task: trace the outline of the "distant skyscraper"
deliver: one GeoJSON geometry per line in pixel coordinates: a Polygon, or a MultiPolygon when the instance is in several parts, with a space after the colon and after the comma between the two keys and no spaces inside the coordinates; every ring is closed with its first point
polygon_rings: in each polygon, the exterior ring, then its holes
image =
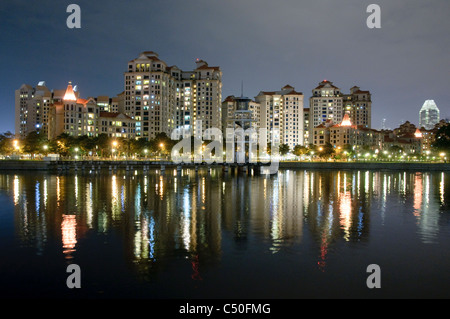
{"type": "Polygon", "coordinates": [[[419,113],[419,126],[424,128],[428,130],[432,129],[439,121],[440,117],[440,112],[435,103],[434,100],[426,100],[421,109],[419,113]]]}

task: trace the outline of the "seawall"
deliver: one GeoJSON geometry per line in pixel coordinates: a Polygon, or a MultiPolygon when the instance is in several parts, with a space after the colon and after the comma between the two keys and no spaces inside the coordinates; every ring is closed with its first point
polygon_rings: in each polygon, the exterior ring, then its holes
{"type": "MultiPolygon", "coordinates": [[[[174,169],[180,166],[177,164],[169,161],[83,161],[79,160],[67,161],[22,160],[0,160],[0,171],[48,171],[52,172],[65,171],[91,170],[100,171],[132,170],[167,169],[174,169]]],[[[450,171],[450,163],[434,163],[412,162],[279,162],[279,169],[300,169],[305,170],[315,169],[338,170],[397,170],[420,171],[450,171]]],[[[182,164],[181,167],[185,168],[206,167],[219,167],[230,164],[214,164],[210,165],[204,164],[182,164]]]]}

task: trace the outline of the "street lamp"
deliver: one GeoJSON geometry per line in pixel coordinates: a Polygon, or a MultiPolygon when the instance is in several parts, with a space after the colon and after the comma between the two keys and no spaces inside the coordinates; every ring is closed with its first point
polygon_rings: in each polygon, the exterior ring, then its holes
{"type": "Polygon", "coordinates": [[[17,150],[19,150],[19,141],[17,140],[13,140],[14,149],[17,150]]]}
{"type": "Polygon", "coordinates": [[[117,141],[113,141],[112,144],[113,148],[112,146],[112,152],[111,157],[113,158],[115,151],[116,153],[116,148],[118,144],[118,143],[117,141]]]}
{"type": "Polygon", "coordinates": [[[160,143],[159,145],[161,149],[161,157],[162,159],[162,154],[164,147],[164,143],[160,143]]]}

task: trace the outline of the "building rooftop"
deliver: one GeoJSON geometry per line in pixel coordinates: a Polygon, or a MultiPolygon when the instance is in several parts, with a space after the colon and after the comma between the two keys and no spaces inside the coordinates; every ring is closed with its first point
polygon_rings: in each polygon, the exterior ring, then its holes
{"type": "Polygon", "coordinates": [[[71,82],[70,81],[65,92],[63,99],[65,101],[77,101],[77,98],[74,92],[71,82]]]}

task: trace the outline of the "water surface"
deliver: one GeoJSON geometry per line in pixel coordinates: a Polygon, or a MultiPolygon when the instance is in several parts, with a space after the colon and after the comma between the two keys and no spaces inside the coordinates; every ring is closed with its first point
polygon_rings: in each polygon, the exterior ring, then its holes
{"type": "Polygon", "coordinates": [[[79,172],[56,175],[44,173],[0,173],[0,294],[5,297],[174,298],[450,298],[450,274],[450,176],[443,172],[284,170],[273,176],[241,175],[214,170],[165,171],[104,173],[79,172]],[[66,288],[67,266],[72,263],[80,266],[82,287],[77,289],[66,288]],[[366,284],[369,264],[378,264],[381,270],[381,289],[369,289],[366,284]]]}

